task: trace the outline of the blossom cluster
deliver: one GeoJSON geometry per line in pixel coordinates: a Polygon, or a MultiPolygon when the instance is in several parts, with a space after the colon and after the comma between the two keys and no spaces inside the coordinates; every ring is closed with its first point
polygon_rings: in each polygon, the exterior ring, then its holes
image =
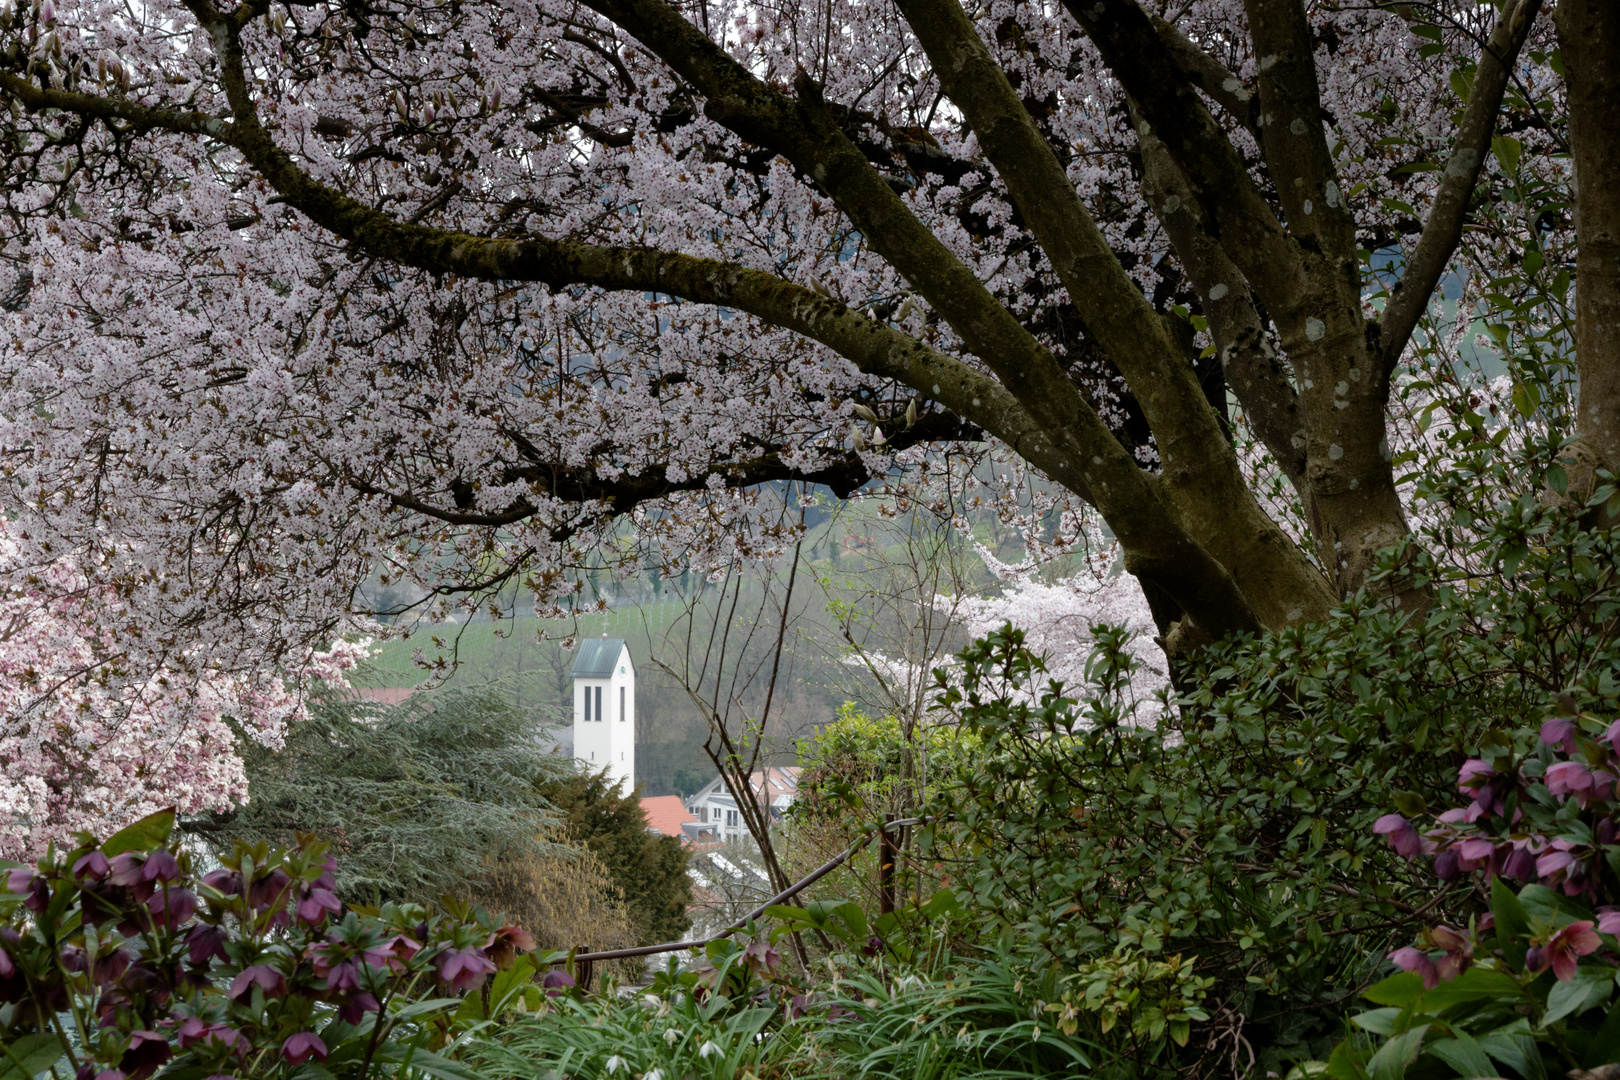
{"type": "MultiPolygon", "coordinates": [[[[1576,711],[1571,704],[1541,724],[1536,746],[1528,753],[1518,753],[1507,739],[1492,743],[1481,757],[1468,759],[1458,770],[1458,791],[1470,799],[1467,805],[1440,812],[1423,831],[1402,812],[1380,816],[1374,826],[1404,858],[1430,858],[1436,878],[1449,883],[1477,872],[1485,881],[1530,882],[1597,906],[1595,916],[1546,927],[1531,940],[1523,958],[1524,971],[1534,975],[1550,969],[1561,982],[1574,978],[1578,959],[1602,949],[1600,934],[1620,935],[1620,843],[1617,837],[1616,779],[1620,776],[1620,719],[1609,723],[1576,711]]],[[[1477,933],[1443,925],[1425,931],[1423,947],[1404,947],[1389,954],[1398,967],[1419,973],[1428,987],[1454,978],[1473,963],[1477,933]]],[[[1488,915],[1475,931],[1492,929],[1493,919],[1488,915]]]]}
{"type": "Polygon", "coordinates": [[[343,687],[345,673],[367,654],[366,642],[343,642],[306,658],[295,670],[225,668],[203,644],[143,655],[146,643],[119,626],[120,601],[115,589],[85,573],[78,559],[63,553],[42,566],[21,562],[20,526],[0,515],[0,717],[0,857],[18,859],[42,854],[50,842],[64,842],[79,829],[105,833],[167,805],[186,813],[225,808],[246,798],[246,779],[237,749],[237,730],[268,745],[278,745],[287,724],[307,718],[306,693],[315,681],[343,687]]]}
{"type": "Polygon", "coordinates": [[[334,891],[333,864],[313,837],[288,850],[239,849],[212,872],[196,874],[190,853],[158,841],[172,824],[172,813],[146,818],[102,849],[86,838],[73,850],[9,872],[0,896],[0,1003],[9,1006],[6,1036],[17,1046],[40,1044],[47,1057],[80,1080],[145,1080],[161,1067],[193,1066],[206,1076],[286,1074],[313,1059],[341,1074],[364,1076],[371,1060],[386,1061],[396,1039],[419,1032],[421,1024],[535,943],[521,928],[488,926],[464,911],[433,916],[416,905],[386,904],[379,910],[346,909],[334,891]],[[438,1007],[403,1009],[433,995],[443,999],[438,1007]]]}

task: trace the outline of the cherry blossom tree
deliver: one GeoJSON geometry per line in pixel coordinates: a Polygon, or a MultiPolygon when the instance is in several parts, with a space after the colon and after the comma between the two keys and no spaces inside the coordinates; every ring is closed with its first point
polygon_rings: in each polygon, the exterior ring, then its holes
{"type": "MultiPolygon", "coordinates": [[[[20,567],[70,555],[118,604],[96,614],[150,661],[182,652],[212,671],[266,670],[329,640],[373,571],[467,605],[519,581],[547,604],[573,595],[583,567],[732,557],[782,542],[753,512],[759,485],[794,479],[848,492],[876,475],[913,487],[960,447],[1016,458],[1105,521],[1172,651],[1211,636],[1317,619],[1410,532],[1391,464],[1387,398],[1440,283],[1455,268],[1565,252],[1577,279],[1578,440],[1589,471],[1620,462],[1620,284],[1612,251],[1620,212],[1620,10],[1600,0],[1337,4],[1299,0],[1067,0],[1063,3],[659,0],[10,0],[0,16],[4,340],[0,433],[20,567]],[[1296,538],[1278,526],[1232,446],[1239,433],[1263,447],[1307,531],[1296,538]],[[1524,171],[1578,197],[1576,215],[1518,214],[1503,176],[1524,171]]],[[[1421,607],[1422,587],[1397,576],[1381,582],[1396,602],[1421,607]]]]}
{"type": "MultiPolygon", "coordinates": [[[[344,644],[314,656],[290,682],[271,669],[254,677],[197,670],[182,655],[129,676],[130,655],[96,616],[98,609],[119,603],[109,587],[93,584],[70,559],[58,559],[23,584],[0,595],[0,850],[0,858],[37,858],[51,841],[63,842],[81,828],[102,836],[159,809],[172,806],[184,813],[228,808],[246,797],[247,782],[230,719],[252,739],[278,746],[288,723],[306,717],[303,690],[313,678],[343,686],[343,673],[367,652],[364,643],[344,644]]],[[[0,553],[15,557],[17,545],[0,529],[0,553]]]]}

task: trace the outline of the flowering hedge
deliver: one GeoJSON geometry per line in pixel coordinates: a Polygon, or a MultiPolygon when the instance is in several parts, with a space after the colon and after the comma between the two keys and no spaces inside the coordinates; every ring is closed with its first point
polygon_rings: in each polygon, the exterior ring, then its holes
{"type": "Polygon", "coordinates": [[[291,850],[240,847],[216,869],[199,874],[189,853],[168,843],[173,813],[153,814],[99,845],[85,834],[75,849],[9,871],[0,901],[0,1035],[7,1058],[26,1078],[49,1068],[85,1080],[145,1080],[159,1071],[174,1077],[364,1077],[406,1068],[444,1080],[470,1080],[470,1070],[432,1050],[468,993],[534,946],[529,934],[459,909],[433,915],[413,903],[346,909],[337,897],[325,845],[305,836],[291,850]]]}

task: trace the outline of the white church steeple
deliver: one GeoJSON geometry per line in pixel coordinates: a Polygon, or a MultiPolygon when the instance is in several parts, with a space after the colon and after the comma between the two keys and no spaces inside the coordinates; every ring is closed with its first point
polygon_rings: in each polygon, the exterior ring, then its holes
{"type": "Polygon", "coordinates": [[[628,648],[624,640],[604,637],[582,639],[572,670],[574,754],[593,773],[607,768],[609,780],[620,782],[623,794],[631,794],[635,785],[635,678],[628,648]]]}

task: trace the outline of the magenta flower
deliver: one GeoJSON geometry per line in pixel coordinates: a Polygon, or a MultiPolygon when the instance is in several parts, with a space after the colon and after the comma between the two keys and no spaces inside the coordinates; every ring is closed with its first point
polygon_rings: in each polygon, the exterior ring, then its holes
{"type": "Polygon", "coordinates": [[[496,971],[495,964],[479,950],[474,949],[447,950],[434,959],[440,981],[457,990],[474,989],[481,985],[485,976],[496,971]]]}
{"type": "Polygon", "coordinates": [[[312,1056],[325,1063],[327,1057],[327,1048],[320,1037],[310,1032],[299,1032],[289,1037],[284,1043],[282,1049],[283,1056],[293,1065],[301,1065],[312,1056]]]}
{"type": "Polygon", "coordinates": [[[1568,925],[1557,931],[1547,944],[1545,950],[1556,978],[1563,983],[1573,979],[1579,957],[1592,953],[1601,946],[1601,940],[1594,931],[1592,921],[1580,921],[1568,925]]]}
{"type": "Polygon", "coordinates": [[[1597,921],[1597,929],[1602,933],[1614,935],[1620,935],[1620,910],[1610,909],[1599,913],[1597,921]]]}
{"type": "Polygon", "coordinates": [[[98,850],[94,850],[75,860],[72,869],[73,876],[81,882],[88,880],[98,882],[104,879],[110,871],[110,863],[106,856],[98,850]]]}
{"type": "Polygon", "coordinates": [[[359,989],[358,971],[354,961],[344,961],[335,965],[330,966],[326,978],[328,991],[343,993],[349,993],[359,989]]]}
{"type": "Polygon", "coordinates": [[[1565,754],[1572,754],[1575,750],[1575,736],[1576,727],[1572,719],[1559,717],[1546,720],[1540,728],[1540,741],[1547,745],[1560,745],[1565,754]]]}
{"type": "Polygon", "coordinates": [[[1472,939],[1466,934],[1443,924],[1432,929],[1429,935],[1434,944],[1445,951],[1445,955],[1436,964],[1438,980],[1450,982],[1472,965],[1474,952],[1472,939]]]}
{"type": "Polygon", "coordinates": [[[29,868],[18,868],[10,871],[7,876],[7,891],[14,894],[26,894],[28,898],[25,903],[28,908],[37,914],[44,912],[49,903],[50,895],[48,882],[29,868]]]}
{"type": "Polygon", "coordinates": [[[547,972],[542,981],[542,985],[548,997],[557,997],[565,993],[567,989],[575,986],[576,982],[573,976],[565,972],[556,970],[547,972]]]}
{"type": "Polygon", "coordinates": [[[511,965],[517,953],[521,951],[526,952],[534,950],[536,942],[532,935],[515,925],[506,925],[492,932],[485,946],[486,952],[499,969],[504,970],[511,965]]]}
{"type": "Polygon", "coordinates": [[[1609,741],[1615,753],[1620,755],[1620,720],[1615,720],[1606,731],[1603,737],[1609,741]]]}
{"type": "Polygon", "coordinates": [[[1586,766],[1577,762],[1565,761],[1550,766],[1546,771],[1545,782],[1549,792],[1556,796],[1589,792],[1594,781],[1591,772],[1586,766]]]}
{"type": "Polygon", "coordinates": [[[1527,846],[1515,843],[1511,852],[1503,863],[1500,872],[1503,877],[1514,880],[1524,880],[1533,876],[1536,869],[1536,859],[1527,846]]]}
{"type": "Polygon", "coordinates": [[[132,957],[122,949],[116,949],[109,952],[103,953],[97,957],[92,970],[92,980],[96,986],[107,986],[119,981],[131,963],[132,957]]]}
{"type": "Polygon", "coordinates": [[[190,961],[194,964],[200,964],[212,957],[220,959],[228,959],[224,945],[228,935],[223,927],[199,922],[190,927],[185,936],[190,961]]]}
{"type": "Polygon", "coordinates": [[[1495,770],[1487,763],[1480,759],[1468,759],[1459,770],[1458,791],[1463,794],[1472,794],[1474,789],[1478,784],[1487,782],[1496,775],[1495,770]]]}
{"type": "Polygon", "coordinates": [[[131,1032],[130,1041],[119,1063],[120,1067],[131,1080],[141,1080],[152,1075],[162,1065],[168,1061],[172,1054],[167,1038],[163,1035],[155,1032],[138,1030],[131,1032]]]}
{"type": "Polygon", "coordinates": [[[1435,964],[1425,952],[1412,947],[1404,947],[1389,954],[1388,958],[1405,971],[1419,974],[1426,989],[1433,989],[1439,983],[1439,974],[1435,964]]]}
{"type": "Polygon", "coordinates": [[[351,996],[340,1004],[338,1011],[338,1015],[344,1022],[357,1025],[362,1021],[365,1012],[380,1012],[380,1005],[375,996],[368,992],[361,992],[351,996]]]}
{"type": "Polygon", "coordinates": [[[342,905],[335,893],[320,887],[305,888],[296,910],[299,920],[310,926],[316,926],[325,920],[328,914],[335,914],[341,911],[342,905]]]}
{"type": "Polygon", "coordinates": [[[288,874],[277,867],[267,876],[252,883],[248,890],[249,901],[256,912],[262,913],[285,904],[293,881],[288,874]]]}
{"type": "Polygon", "coordinates": [[[266,997],[278,997],[286,994],[287,988],[285,978],[281,972],[272,966],[260,964],[248,967],[238,974],[231,985],[227,995],[234,1001],[241,1002],[249,998],[255,985],[262,989],[266,997]]]}
{"type": "Polygon", "coordinates": [[[1548,878],[1568,868],[1578,861],[1576,856],[1568,851],[1556,847],[1541,854],[1536,861],[1536,874],[1542,878],[1548,878]]]}
{"type": "Polygon", "coordinates": [[[243,880],[239,872],[225,868],[220,868],[210,872],[201,879],[203,884],[227,896],[239,896],[243,894],[244,888],[243,880]]]}
{"type": "Polygon", "coordinates": [[[1413,826],[1401,814],[1388,814],[1381,817],[1375,822],[1373,830],[1376,834],[1387,834],[1389,840],[1399,855],[1406,858],[1410,858],[1418,854],[1422,846],[1421,837],[1413,826]]]}
{"type": "Polygon", "coordinates": [[[197,904],[195,895],[189,889],[174,888],[154,892],[147,902],[147,907],[155,920],[162,920],[170,931],[175,929],[195,914],[197,904]]]}

